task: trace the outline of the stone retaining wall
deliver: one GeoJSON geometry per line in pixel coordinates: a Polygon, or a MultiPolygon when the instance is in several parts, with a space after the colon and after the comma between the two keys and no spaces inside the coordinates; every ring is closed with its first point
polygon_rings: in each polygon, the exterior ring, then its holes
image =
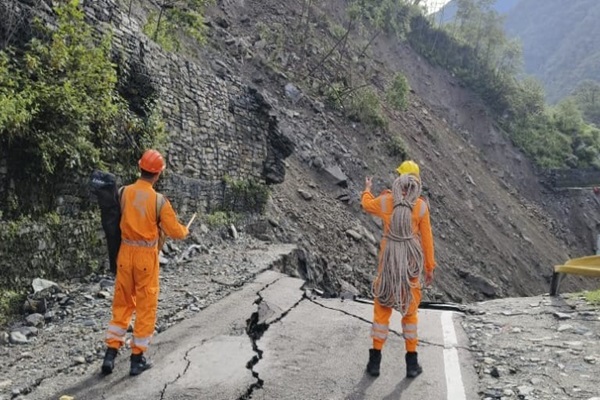
{"type": "MultiPolygon", "coordinates": [[[[167,53],[145,36],[139,23],[120,8],[118,0],[83,0],[83,4],[89,23],[101,32],[112,32],[114,55],[118,65],[121,92],[130,99],[143,101],[143,97],[153,95],[157,98],[169,135],[167,158],[168,169],[157,188],[169,197],[183,218],[194,212],[204,213],[221,208],[226,199],[227,189],[222,183],[225,176],[238,180],[251,180],[270,183],[282,182],[285,174],[283,160],[293,152],[293,143],[281,134],[276,118],[269,113],[271,106],[257,88],[248,86],[229,72],[215,71],[178,54],[167,53]]],[[[93,204],[83,182],[69,182],[58,188],[56,211],[62,221],[59,225],[41,221],[22,223],[15,233],[13,224],[0,223],[0,286],[17,287],[27,284],[35,277],[61,279],[87,273],[105,258],[105,246],[98,216],[87,211],[93,204]]],[[[11,187],[3,157],[0,153],[0,195],[6,195],[1,189],[11,187]]]]}

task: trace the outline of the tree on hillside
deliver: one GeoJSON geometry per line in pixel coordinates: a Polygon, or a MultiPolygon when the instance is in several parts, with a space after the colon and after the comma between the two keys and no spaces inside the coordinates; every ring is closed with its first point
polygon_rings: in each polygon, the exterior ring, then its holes
{"type": "Polygon", "coordinates": [[[70,0],[57,8],[57,25],[53,28],[38,26],[39,31],[24,49],[18,53],[11,51],[0,51],[0,145],[1,157],[7,160],[8,172],[12,179],[8,197],[0,200],[0,206],[12,213],[43,213],[52,209],[57,187],[66,182],[75,182],[94,168],[110,165],[113,172],[124,172],[133,165],[141,147],[153,144],[156,136],[162,129],[151,116],[144,120],[131,112],[126,101],[116,93],[117,73],[110,57],[111,37],[104,37],[99,44],[85,21],[78,0],[70,0]],[[31,185],[37,186],[35,192],[31,192],[31,185]]]}
{"type": "Polygon", "coordinates": [[[600,152],[600,130],[586,124],[582,114],[574,98],[570,97],[558,104],[552,111],[552,115],[556,128],[561,132],[571,138],[571,147],[574,159],[570,166],[575,167],[600,166],[600,160],[597,159],[600,152]]]}
{"type": "Polygon", "coordinates": [[[159,0],[156,4],[158,10],[149,14],[147,23],[144,28],[144,32],[164,48],[168,50],[180,50],[181,44],[178,35],[186,34],[193,38],[198,42],[203,43],[205,39],[204,13],[207,6],[212,4],[213,0],[159,0]]]}
{"type": "Polygon", "coordinates": [[[510,114],[517,120],[524,120],[544,113],[545,107],[545,96],[543,87],[540,82],[535,79],[527,76],[514,87],[514,92],[511,96],[510,107],[510,114]]]}
{"type": "Polygon", "coordinates": [[[591,84],[579,93],[577,104],[572,100],[550,110],[546,107],[544,90],[539,82],[531,78],[518,79],[522,66],[522,51],[519,41],[507,39],[503,29],[504,19],[492,8],[494,0],[457,0],[453,3],[458,7],[454,21],[436,28],[430,20],[418,15],[412,18],[408,39],[412,47],[431,61],[441,65],[450,71],[467,86],[478,94],[496,115],[501,125],[516,145],[532,158],[537,165],[544,168],[585,167],[593,166],[600,167],[600,131],[585,123],[578,108],[587,111],[585,115],[595,115],[593,111],[598,99],[596,86],[591,84]]]}
{"type": "Polygon", "coordinates": [[[573,93],[573,96],[586,121],[594,124],[598,127],[600,127],[600,83],[590,80],[586,80],[581,83],[573,93]]]}
{"type": "MultiPolygon", "coordinates": [[[[522,63],[522,51],[518,41],[508,39],[504,32],[504,26],[505,18],[493,10],[494,0],[458,0],[456,17],[453,23],[449,24],[448,29],[456,39],[465,43],[473,48],[476,56],[486,65],[495,71],[497,75],[502,74],[513,75],[518,72],[522,63]]],[[[471,73],[478,73],[473,63],[471,73]]]]}
{"type": "Polygon", "coordinates": [[[554,110],[553,115],[557,128],[562,132],[571,136],[576,135],[584,124],[583,116],[576,103],[573,98],[568,98],[557,105],[554,110]]]}

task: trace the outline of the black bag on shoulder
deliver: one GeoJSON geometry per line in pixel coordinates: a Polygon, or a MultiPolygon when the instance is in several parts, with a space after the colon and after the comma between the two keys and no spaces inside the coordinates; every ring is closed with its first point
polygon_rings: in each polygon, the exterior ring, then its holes
{"type": "Polygon", "coordinates": [[[95,170],[92,174],[90,180],[90,190],[96,195],[101,212],[101,222],[106,237],[110,267],[110,271],[115,275],[117,266],[116,262],[121,242],[120,220],[121,216],[120,198],[115,175],[106,172],[95,170]]]}

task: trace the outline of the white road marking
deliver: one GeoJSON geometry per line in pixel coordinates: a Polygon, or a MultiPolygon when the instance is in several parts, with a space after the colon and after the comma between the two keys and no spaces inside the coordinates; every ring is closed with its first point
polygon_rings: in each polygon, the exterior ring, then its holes
{"type": "Polygon", "coordinates": [[[458,344],[452,316],[454,316],[452,312],[446,311],[441,313],[441,321],[444,340],[444,349],[443,353],[444,357],[445,373],[446,378],[447,396],[447,400],[466,400],[465,392],[461,372],[459,358],[457,348],[458,344]]]}

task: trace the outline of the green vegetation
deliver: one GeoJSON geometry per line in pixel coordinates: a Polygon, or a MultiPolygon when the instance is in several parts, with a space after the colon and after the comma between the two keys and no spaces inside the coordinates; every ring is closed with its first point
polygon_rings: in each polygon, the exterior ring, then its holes
{"type": "Polygon", "coordinates": [[[0,289],[0,327],[10,322],[12,317],[20,314],[22,307],[26,297],[24,293],[16,291],[0,289]]]}
{"type": "Polygon", "coordinates": [[[334,83],[334,84],[326,86],[323,92],[326,99],[326,102],[328,106],[335,110],[339,110],[343,109],[343,103],[342,99],[343,93],[343,86],[339,83],[334,83]]]}
{"type": "Polygon", "coordinates": [[[131,111],[127,102],[117,92],[117,76],[116,69],[110,58],[111,37],[103,37],[99,42],[94,39],[91,28],[84,22],[84,15],[77,0],[71,0],[56,8],[57,25],[55,30],[37,23],[34,37],[21,51],[9,50],[0,52],[0,147],[5,153],[8,163],[8,173],[14,180],[15,185],[0,203],[5,212],[4,218],[27,214],[40,215],[54,208],[56,187],[67,182],[80,181],[94,169],[109,166],[113,172],[122,173],[133,169],[141,148],[156,144],[158,139],[164,136],[163,124],[152,110],[152,103],[145,116],[138,116],[131,111]],[[32,184],[36,189],[32,199],[32,184]]]}
{"type": "MultiPolygon", "coordinates": [[[[523,0],[497,0],[491,6],[505,17],[504,27],[510,36],[517,38],[522,42],[523,48],[524,70],[541,81],[546,89],[546,99],[553,105],[568,96],[585,80],[600,81],[600,70],[597,66],[600,55],[600,29],[595,16],[600,10],[600,2],[593,0],[566,1],[558,0],[535,1],[523,0]]],[[[452,0],[441,10],[436,13],[435,20],[440,23],[446,23],[454,19],[460,1],[452,0]]]]}
{"type": "Polygon", "coordinates": [[[267,57],[267,63],[271,65],[275,64],[282,59],[283,54],[285,53],[285,35],[286,27],[279,23],[274,23],[268,26],[261,22],[260,22],[257,28],[260,34],[261,39],[265,41],[266,44],[264,50],[267,57]]]}
{"type": "MultiPolygon", "coordinates": [[[[519,38],[523,42],[525,71],[536,76],[545,85],[547,101],[554,104],[570,95],[582,81],[588,79],[600,81],[600,26],[597,19],[600,11],[600,2],[593,0],[564,1],[560,0],[548,0],[544,1],[519,1],[517,5],[508,12],[505,26],[511,36],[519,38]]],[[[504,0],[497,3],[506,3],[504,0]]]]}
{"type": "Polygon", "coordinates": [[[417,7],[404,0],[352,0],[348,12],[350,19],[354,19],[368,23],[371,26],[388,34],[403,38],[410,30],[410,21],[412,16],[421,10],[417,7]]]}
{"type": "Polygon", "coordinates": [[[596,305],[600,306],[600,289],[599,289],[595,291],[584,292],[583,297],[589,302],[594,305],[596,305]]]}
{"type": "Polygon", "coordinates": [[[211,228],[218,228],[232,224],[235,224],[240,218],[239,214],[228,212],[220,211],[216,211],[207,215],[203,218],[207,225],[211,228]]]}
{"type": "Polygon", "coordinates": [[[211,4],[213,0],[162,0],[156,3],[158,10],[150,13],[147,21],[143,29],[144,33],[157,43],[164,49],[170,51],[179,51],[182,45],[181,40],[182,34],[192,38],[198,43],[202,44],[205,40],[206,28],[204,24],[204,12],[207,6],[211,4]]]}
{"type": "Polygon", "coordinates": [[[398,161],[403,161],[409,158],[409,153],[406,144],[402,138],[398,135],[394,135],[387,144],[387,148],[389,155],[398,159],[398,161]]]}
{"type": "MultiPolygon", "coordinates": [[[[389,124],[382,102],[389,103],[390,107],[401,111],[407,108],[408,84],[403,74],[397,74],[385,92],[376,87],[369,78],[365,76],[365,66],[362,60],[370,47],[378,36],[383,34],[404,39],[410,28],[410,16],[419,11],[418,2],[409,3],[405,0],[351,0],[347,9],[348,20],[341,25],[326,13],[309,18],[312,1],[306,0],[303,4],[302,17],[295,32],[291,34],[285,29],[277,36],[294,43],[302,48],[306,56],[285,64],[294,63],[302,67],[288,70],[291,74],[297,74],[296,78],[304,82],[309,89],[324,97],[325,103],[329,108],[343,112],[345,116],[354,121],[362,123],[371,129],[386,130],[389,124]],[[354,34],[367,34],[370,38],[356,47],[357,42],[352,38],[354,34]],[[327,41],[318,33],[325,27],[331,40],[327,41]]],[[[264,26],[259,25],[260,38],[264,39],[270,35],[264,26]]]]}
{"type": "Polygon", "coordinates": [[[600,166],[598,155],[600,151],[599,133],[596,128],[585,123],[574,102],[569,99],[550,110],[544,103],[544,90],[540,84],[531,79],[518,80],[517,75],[521,70],[521,47],[519,43],[506,37],[503,30],[504,19],[492,8],[492,0],[458,0],[456,17],[453,22],[442,27],[433,27],[430,21],[421,14],[413,16],[408,38],[413,48],[431,61],[448,69],[467,86],[480,95],[496,116],[515,144],[522,148],[539,166],[546,168],[583,167],[600,166]]]}
{"type": "Polygon", "coordinates": [[[590,123],[594,124],[598,127],[600,127],[600,83],[592,80],[587,80],[580,83],[572,95],[579,109],[582,113],[585,120],[590,123]]]}
{"type": "Polygon", "coordinates": [[[367,88],[363,88],[352,93],[347,111],[347,114],[350,119],[361,122],[371,127],[378,128],[386,128],[388,124],[387,118],[383,115],[380,100],[376,93],[371,89],[367,88]]]}
{"type": "Polygon", "coordinates": [[[396,74],[392,83],[386,94],[387,98],[387,102],[398,111],[402,111],[406,109],[408,105],[408,97],[409,87],[408,82],[406,78],[402,73],[396,74]]]}
{"type": "Polygon", "coordinates": [[[330,24],[329,25],[329,31],[332,36],[334,38],[339,40],[343,38],[346,33],[346,29],[342,26],[336,23],[332,23],[330,24]]]}
{"type": "Polygon", "coordinates": [[[225,188],[222,205],[217,211],[221,211],[227,213],[232,213],[251,212],[260,214],[264,212],[265,208],[270,197],[270,189],[266,184],[253,180],[238,180],[225,176],[224,181],[225,188]]]}

